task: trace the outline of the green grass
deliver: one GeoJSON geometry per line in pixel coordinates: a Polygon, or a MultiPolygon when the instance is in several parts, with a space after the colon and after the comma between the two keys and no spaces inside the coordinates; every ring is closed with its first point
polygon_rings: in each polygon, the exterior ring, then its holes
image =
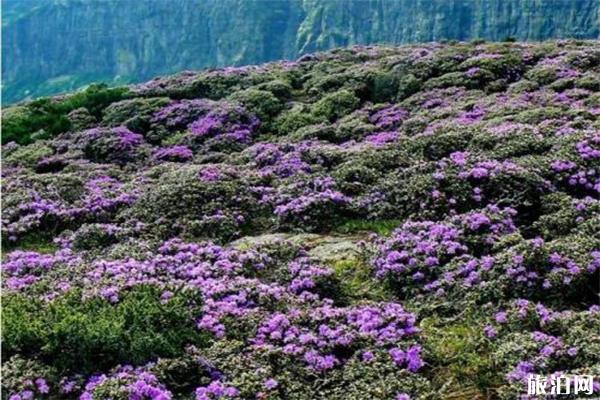
{"type": "Polygon", "coordinates": [[[483,328],[486,322],[482,316],[476,310],[466,309],[459,318],[454,318],[445,320],[437,316],[424,318],[420,324],[424,347],[431,365],[436,365],[429,373],[435,387],[439,388],[441,397],[447,399],[485,399],[488,393],[493,392],[495,387],[501,386],[504,377],[494,372],[496,368],[491,352],[490,343],[483,333],[483,328]]]}
{"type": "Polygon", "coordinates": [[[51,238],[40,235],[33,234],[24,237],[17,242],[13,243],[7,241],[3,241],[1,251],[4,254],[10,251],[18,250],[27,251],[33,251],[45,254],[50,254],[56,252],[59,248],[52,240],[51,238]]]}
{"type": "Polygon", "coordinates": [[[382,301],[389,300],[391,295],[387,290],[386,286],[379,281],[375,279],[372,270],[366,262],[359,260],[353,259],[351,260],[341,260],[336,262],[333,266],[336,277],[339,279],[343,296],[351,300],[366,300],[382,301]]]}

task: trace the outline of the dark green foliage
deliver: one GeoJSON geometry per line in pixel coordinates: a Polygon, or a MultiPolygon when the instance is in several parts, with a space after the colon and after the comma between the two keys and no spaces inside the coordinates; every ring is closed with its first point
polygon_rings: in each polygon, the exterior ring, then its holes
{"type": "Polygon", "coordinates": [[[406,75],[401,77],[398,84],[397,99],[400,100],[404,99],[419,91],[421,87],[422,83],[415,76],[411,74],[406,75]]]}
{"type": "Polygon", "coordinates": [[[319,117],[323,117],[331,121],[333,121],[343,116],[357,108],[361,102],[356,95],[350,91],[346,89],[327,95],[313,105],[312,111],[315,116],[319,117]]]}
{"type": "MultiPolygon", "coordinates": [[[[542,208],[540,218],[534,224],[535,229],[541,233],[545,237],[555,239],[570,234],[574,229],[578,227],[577,218],[580,214],[576,209],[572,198],[563,192],[559,192],[546,195],[541,199],[542,208]]],[[[594,212],[594,209],[587,212],[594,212]]]]}
{"type": "MultiPolygon", "coordinates": [[[[379,103],[387,102],[395,98],[398,91],[400,80],[398,76],[392,72],[388,71],[376,71],[368,76],[369,82],[369,99],[374,102],[379,103]]],[[[404,87],[402,91],[408,91],[404,87]]]]}
{"type": "Polygon", "coordinates": [[[407,147],[409,154],[421,154],[425,159],[433,161],[439,160],[447,156],[451,153],[457,151],[462,151],[466,149],[471,139],[472,133],[464,129],[459,132],[444,132],[434,136],[424,136],[411,141],[407,141],[405,145],[407,147]]]}
{"type": "Polygon", "coordinates": [[[261,84],[256,86],[256,88],[262,90],[270,92],[276,97],[281,100],[285,100],[291,98],[292,94],[292,88],[290,84],[284,81],[275,79],[277,80],[272,80],[261,84]]]}
{"type": "Polygon", "coordinates": [[[67,116],[71,125],[71,129],[74,131],[78,131],[90,128],[97,122],[96,118],[84,107],[80,107],[70,112],[67,116]]]}
{"type": "Polygon", "coordinates": [[[138,98],[128,99],[112,103],[104,110],[103,117],[103,123],[109,126],[116,126],[123,125],[135,132],[144,133],[149,129],[151,117],[155,111],[169,103],[170,99],[165,97],[159,97],[155,98],[138,98]]]}
{"type": "Polygon", "coordinates": [[[379,174],[377,170],[369,167],[362,162],[350,161],[342,164],[337,167],[333,175],[339,186],[344,192],[352,194],[362,193],[370,187],[379,178],[379,174]]]}
{"type": "Polygon", "coordinates": [[[194,320],[199,314],[199,306],[189,306],[197,302],[197,296],[190,293],[178,293],[162,305],[160,298],[160,291],[152,287],[138,287],[123,296],[117,305],[99,298],[83,300],[76,290],[45,305],[18,294],[5,295],[3,299],[3,353],[7,358],[16,353],[38,357],[63,373],[102,371],[120,363],[140,364],[159,357],[170,357],[180,355],[186,344],[204,345],[207,339],[195,326],[194,320]]]}
{"type": "Polygon", "coordinates": [[[73,248],[79,250],[88,250],[101,249],[109,245],[117,242],[116,234],[100,224],[85,224],[74,233],[73,238],[73,248]]]}
{"type": "Polygon", "coordinates": [[[71,123],[66,115],[70,112],[82,107],[95,117],[100,117],[104,108],[110,104],[127,96],[128,88],[110,88],[102,84],[95,84],[80,92],[60,99],[42,98],[26,104],[3,116],[2,123],[2,144],[12,141],[22,144],[30,143],[33,139],[32,135],[36,134],[40,137],[52,137],[70,129],[71,123]]]}
{"type": "Polygon", "coordinates": [[[238,236],[242,227],[234,219],[235,214],[244,215],[249,212],[255,213],[255,218],[247,219],[247,224],[254,224],[259,222],[261,208],[248,188],[249,182],[236,179],[231,179],[213,182],[202,181],[199,177],[204,167],[192,166],[183,167],[169,166],[155,170],[157,183],[153,189],[143,194],[133,207],[123,211],[122,215],[138,219],[156,230],[156,234],[162,237],[170,237],[174,235],[197,238],[221,238],[228,239],[238,236]],[[225,215],[220,214],[224,208],[230,209],[225,215]]]}
{"type": "Polygon", "coordinates": [[[248,89],[239,91],[230,96],[229,99],[237,101],[247,108],[252,109],[261,120],[268,120],[278,114],[282,110],[283,106],[279,99],[272,93],[270,91],[254,89],[248,89]]]}
{"type": "Polygon", "coordinates": [[[273,124],[275,130],[281,135],[287,135],[292,133],[305,126],[316,124],[320,122],[324,122],[325,118],[320,118],[310,114],[309,107],[304,105],[298,105],[281,113],[275,120],[273,124]]]}

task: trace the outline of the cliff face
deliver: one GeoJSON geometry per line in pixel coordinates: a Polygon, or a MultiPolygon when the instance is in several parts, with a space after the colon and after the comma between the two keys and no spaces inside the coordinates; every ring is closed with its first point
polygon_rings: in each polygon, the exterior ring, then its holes
{"type": "Polygon", "coordinates": [[[354,44],[427,42],[448,39],[467,40],[475,38],[501,40],[509,36],[521,40],[541,40],[549,38],[598,38],[600,34],[600,3],[596,0],[289,0],[153,0],[143,1],[101,0],[3,0],[3,95],[6,102],[72,89],[93,81],[103,80],[113,84],[145,80],[156,75],[187,69],[249,64],[284,58],[294,58],[303,53],[354,44]]]}

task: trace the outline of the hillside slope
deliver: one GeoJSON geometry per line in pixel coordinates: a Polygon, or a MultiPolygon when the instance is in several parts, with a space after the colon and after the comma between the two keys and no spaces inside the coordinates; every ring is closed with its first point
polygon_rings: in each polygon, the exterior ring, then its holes
{"type": "Polygon", "coordinates": [[[304,53],[355,44],[425,42],[446,39],[468,40],[473,39],[502,40],[507,37],[532,41],[553,38],[583,38],[596,39],[600,37],[600,4],[595,0],[382,0],[357,1],[335,0],[161,0],[139,1],[107,0],[3,0],[3,96],[5,102],[70,90],[91,82],[102,80],[112,84],[143,81],[158,75],[184,70],[220,66],[253,64],[280,59],[294,59],[304,53]]]}
{"type": "Polygon", "coordinates": [[[12,141],[3,145],[2,304],[3,397],[14,399],[263,399],[314,400],[515,399],[526,390],[528,374],[587,374],[600,378],[600,308],[598,304],[600,261],[600,45],[594,41],[559,41],[536,44],[510,43],[358,47],[305,55],[300,60],[163,77],[135,86],[112,89],[98,87],[5,110],[3,131],[12,141]]]}

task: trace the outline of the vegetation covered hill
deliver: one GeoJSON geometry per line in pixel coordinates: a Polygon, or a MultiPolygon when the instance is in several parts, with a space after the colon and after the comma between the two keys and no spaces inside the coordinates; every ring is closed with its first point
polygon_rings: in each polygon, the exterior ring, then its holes
{"type": "Polygon", "coordinates": [[[510,37],[524,41],[558,38],[600,39],[600,2],[594,0],[254,0],[2,0],[3,12],[2,45],[3,99],[5,104],[21,100],[75,89],[91,82],[103,80],[113,85],[131,82],[142,82],[155,76],[188,69],[253,64],[282,59],[295,59],[301,54],[343,46],[380,43],[395,44],[435,41],[446,39],[465,40],[477,39],[500,40],[510,37]]]}
{"type": "Polygon", "coordinates": [[[600,374],[600,309],[598,305],[600,254],[600,45],[593,41],[561,41],[536,44],[502,43],[427,44],[402,47],[358,47],[306,55],[296,61],[167,76],[136,86],[109,89],[97,85],[86,91],[9,108],[3,112],[3,278],[2,303],[3,395],[11,399],[327,399],[514,399],[524,392],[528,373],[600,374]]]}

